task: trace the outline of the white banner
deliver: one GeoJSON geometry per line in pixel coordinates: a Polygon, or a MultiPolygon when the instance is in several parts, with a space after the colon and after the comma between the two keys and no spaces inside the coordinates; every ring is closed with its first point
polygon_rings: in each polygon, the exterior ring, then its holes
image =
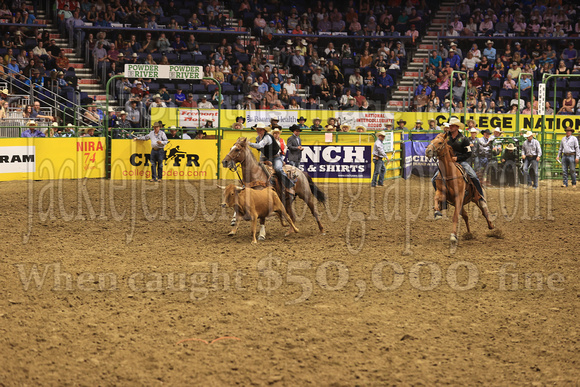
{"type": "Polygon", "coordinates": [[[394,126],[394,113],[382,112],[347,111],[342,111],[338,114],[341,125],[346,124],[351,125],[351,130],[354,130],[357,126],[362,125],[369,131],[377,130],[378,131],[385,129],[385,124],[390,123],[394,126]]]}
{"type": "Polygon", "coordinates": [[[35,154],[35,146],[6,146],[4,147],[0,147],[0,173],[32,173],[36,171],[35,154]]]}
{"type": "Polygon", "coordinates": [[[388,153],[393,152],[394,146],[394,134],[391,130],[390,132],[386,132],[386,134],[385,138],[383,142],[384,151],[388,153]]]}
{"type": "Polygon", "coordinates": [[[297,122],[298,116],[298,110],[281,110],[277,111],[261,110],[247,110],[246,113],[246,127],[251,127],[260,122],[262,122],[269,125],[271,118],[279,118],[279,125],[283,128],[288,128],[293,125],[299,123],[297,122]]]}
{"type": "Polygon", "coordinates": [[[219,115],[217,109],[195,109],[179,109],[179,127],[194,128],[203,128],[208,120],[212,121],[214,129],[218,126],[218,119],[219,115]]]}
{"type": "Polygon", "coordinates": [[[538,86],[538,114],[541,115],[545,115],[545,100],[546,84],[541,82],[538,86]]]}
{"type": "Polygon", "coordinates": [[[124,64],[124,73],[127,78],[144,78],[167,79],[197,80],[201,80],[203,77],[203,70],[202,66],[169,65],[130,64],[124,64]]]}

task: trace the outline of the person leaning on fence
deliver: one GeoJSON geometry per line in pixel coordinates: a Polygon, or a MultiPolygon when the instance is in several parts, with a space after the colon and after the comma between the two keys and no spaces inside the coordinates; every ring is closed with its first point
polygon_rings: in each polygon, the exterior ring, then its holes
{"type": "Polygon", "coordinates": [[[36,122],[31,120],[27,122],[28,129],[24,131],[21,133],[21,137],[29,138],[36,137],[46,137],[46,135],[42,132],[37,129],[37,124],[36,122]]]}
{"type": "Polygon", "coordinates": [[[469,128],[469,133],[470,137],[469,138],[471,153],[470,163],[475,171],[478,171],[479,167],[478,150],[478,145],[479,143],[477,137],[478,129],[474,127],[470,129],[469,128]]]}
{"type": "MultiPolygon", "coordinates": [[[[467,176],[469,176],[475,187],[481,196],[481,200],[485,201],[483,191],[477,175],[468,162],[471,155],[471,149],[469,140],[458,131],[465,128],[465,125],[457,118],[453,117],[449,122],[449,132],[447,133],[448,143],[451,147],[455,155],[452,159],[463,167],[467,176]]],[[[436,185],[435,181],[440,172],[438,169],[432,179],[432,184],[436,190],[436,185]]]]}
{"type": "Polygon", "coordinates": [[[484,183],[487,183],[487,176],[483,174],[485,174],[488,165],[492,158],[492,144],[491,133],[489,129],[481,130],[482,137],[478,139],[477,149],[477,153],[479,169],[478,171],[480,175],[484,175],[484,183]]]}
{"type": "Polygon", "coordinates": [[[539,141],[534,138],[534,133],[530,131],[527,131],[524,136],[527,140],[522,143],[522,156],[521,156],[524,161],[523,171],[524,177],[524,183],[530,186],[537,190],[539,177],[538,168],[538,163],[542,155],[541,147],[539,141]],[[534,169],[534,180],[535,181],[531,182],[530,169],[534,169]]]}
{"type": "Polygon", "coordinates": [[[371,187],[382,186],[384,185],[384,177],[386,170],[385,162],[388,158],[384,150],[383,142],[387,134],[383,131],[377,133],[377,139],[374,144],[373,149],[373,162],[375,166],[371,183],[371,187]]]}
{"type": "Polygon", "coordinates": [[[274,170],[284,187],[289,189],[293,188],[295,184],[286,174],[283,169],[283,162],[280,156],[280,148],[278,144],[274,139],[272,135],[267,132],[271,129],[263,123],[257,123],[255,128],[258,135],[255,143],[249,143],[249,146],[260,151],[264,159],[270,161],[274,170]]]}
{"type": "Polygon", "coordinates": [[[559,162],[561,157],[562,172],[563,182],[562,187],[568,187],[568,172],[569,170],[572,182],[572,188],[576,188],[576,173],[575,164],[579,162],[580,156],[580,149],[578,139],[571,135],[576,131],[569,126],[565,128],[566,136],[561,141],[557,157],[556,158],[559,162]]]}
{"type": "Polygon", "coordinates": [[[165,155],[164,147],[167,145],[168,141],[166,134],[160,130],[162,125],[161,121],[159,121],[154,123],[152,131],[147,135],[134,138],[134,140],[143,141],[151,140],[151,146],[150,160],[152,176],[150,181],[153,182],[161,181],[163,174],[163,162],[165,155]]]}

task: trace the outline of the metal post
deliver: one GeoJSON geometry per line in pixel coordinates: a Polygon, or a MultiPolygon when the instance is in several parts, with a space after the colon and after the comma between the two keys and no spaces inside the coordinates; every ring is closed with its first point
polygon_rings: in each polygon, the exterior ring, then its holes
{"type": "Polygon", "coordinates": [[[105,90],[106,90],[106,110],[104,123],[105,123],[104,131],[105,135],[106,143],[106,163],[109,163],[109,167],[106,170],[106,175],[107,179],[110,179],[111,175],[110,161],[111,153],[111,134],[108,129],[109,127],[109,96],[110,98],[109,89],[110,85],[113,80],[124,77],[124,72],[111,77],[107,82],[105,90]]]}
{"type": "Polygon", "coordinates": [[[215,78],[211,77],[205,77],[202,79],[207,80],[211,80],[215,82],[217,84],[218,88],[219,97],[218,100],[218,121],[217,128],[218,138],[217,161],[216,165],[218,165],[216,169],[217,169],[216,176],[217,174],[217,178],[219,181],[220,175],[220,171],[219,162],[221,154],[221,150],[219,144],[221,144],[220,140],[219,139],[221,135],[221,109],[223,97],[222,94],[222,89],[221,85],[215,78]]]}

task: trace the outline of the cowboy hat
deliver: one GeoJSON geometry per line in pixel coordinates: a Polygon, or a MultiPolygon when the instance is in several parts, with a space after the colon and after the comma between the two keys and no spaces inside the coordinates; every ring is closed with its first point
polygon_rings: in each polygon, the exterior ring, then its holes
{"type": "Polygon", "coordinates": [[[388,126],[392,127],[393,126],[393,122],[390,121],[385,123],[385,127],[390,127],[388,126]]]}
{"type": "Polygon", "coordinates": [[[3,89],[0,93],[3,94],[7,94],[5,95],[9,94],[9,90],[7,89],[3,89]]]}
{"type": "Polygon", "coordinates": [[[273,117],[269,120],[272,121],[279,121],[279,118],[275,117],[273,117]]]}
{"type": "Polygon", "coordinates": [[[167,129],[172,130],[176,130],[177,129],[176,126],[171,126],[167,129]]]}
{"type": "Polygon", "coordinates": [[[291,45],[292,44],[292,40],[291,39],[287,39],[286,44],[291,45]]]}
{"type": "Polygon", "coordinates": [[[499,132],[500,134],[503,133],[500,128],[501,127],[497,127],[495,128],[494,128],[493,132],[496,133],[494,132],[499,132]]]}
{"type": "Polygon", "coordinates": [[[567,127],[566,129],[565,127],[565,132],[566,132],[570,131],[574,133],[575,131],[576,130],[571,127],[567,127]]]}
{"type": "Polygon", "coordinates": [[[458,128],[462,130],[463,129],[465,128],[465,125],[458,119],[454,117],[449,121],[449,125],[451,126],[454,125],[458,126],[458,128]]]}
{"type": "Polygon", "coordinates": [[[507,144],[505,149],[508,150],[515,150],[516,148],[514,144],[512,143],[508,143],[510,144],[507,144]]]}
{"type": "Polygon", "coordinates": [[[237,116],[239,117],[236,117],[235,121],[237,122],[239,118],[240,119],[241,118],[243,123],[244,121],[245,123],[245,117],[241,116],[237,116]]]}
{"type": "Polygon", "coordinates": [[[532,132],[528,130],[528,132],[527,130],[524,136],[525,137],[527,138],[531,136],[535,136],[536,135],[532,132]]]}
{"type": "Polygon", "coordinates": [[[271,133],[281,133],[281,130],[278,128],[276,128],[272,130],[271,133]]]}
{"type": "Polygon", "coordinates": [[[492,44],[493,46],[494,42],[490,40],[489,40],[485,43],[488,44],[492,44]]]}
{"type": "Polygon", "coordinates": [[[327,131],[334,131],[335,129],[336,128],[332,125],[326,125],[325,128],[327,131]]]}
{"type": "Polygon", "coordinates": [[[478,131],[478,129],[474,128],[472,128],[468,131],[471,133],[477,133],[478,131]]]}
{"type": "Polygon", "coordinates": [[[313,122],[319,120],[317,121],[321,121],[321,119],[319,117],[315,117],[314,119],[313,117],[313,122]]]}
{"type": "Polygon", "coordinates": [[[302,39],[301,42],[302,45],[307,46],[308,44],[306,40],[304,39],[302,39]]]}
{"type": "Polygon", "coordinates": [[[300,126],[296,124],[294,125],[293,125],[289,128],[291,132],[297,131],[301,132],[302,130],[302,128],[298,127],[300,126]]]}
{"type": "Polygon", "coordinates": [[[33,120],[29,120],[26,125],[29,126],[37,126],[37,122],[33,120]]]}
{"type": "MultiPolygon", "coordinates": [[[[267,125],[266,124],[262,122],[259,122],[254,125],[254,129],[260,129],[258,128],[266,129],[267,127],[267,125]]],[[[269,131],[268,129],[267,131],[269,131]]]]}
{"type": "Polygon", "coordinates": [[[479,133],[484,134],[491,134],[490,130],[488,129],[484,129],[486,130],[483,130],[479,133]]]}
{"type": "Polygon", "coordinates": [[[433,122],[431,121],[436,122],[436,119],[434,118],[430,118],[429,117],[428,122],[433,122]]]}
{"type": "Polygon", "coordinates": [[[363,125],[359,125],[355,127],[355,129],[358,133],[359,129],[362,129],[363,132],[367,130],[366,129],[363,125]]]}
{"type": "Polygon", "coordinates": [[[344,124],[340,126],[340,129],[344,131],[349,131],[351,128],[351,126],[347,124],[344,124]]]}
{"type": "Polygon", "coordinates": [[[423,124],[422,120],[421,119],[417,119],[416,121],[416,125],[417,123],[422,124],[423,124]]]}
{"type": "Polygon", "coordinates": [[[386,132],[382,131],[377,133],[377,137],[382,136],[382,137],[386,137],[386,132]]]}
{"type": "Polygon", "coordinates": [[[302,116],[300,116],[297,120],[298,122],[302,120],[306,121],[306,118],[302,116]]]}
{"type": "Polygon", "coordinates": [[[123,110],[119,112],[120,117],[122,115],[126,115],[127,113],[123,110]]]}
{"type": "Polygon", "coordinates": [[[467,124],[470,124],[468,123],[473,122],[474,125],[475,123],[476,122],[472,119],[468,119],[470,120],[467,120],[467,124]]]}
{"type": "Polygon", "coordinates": [[[400,123],[406,124],[406,121],[402,119],[400,119],[396,122],[399,124],[400,123]]]}

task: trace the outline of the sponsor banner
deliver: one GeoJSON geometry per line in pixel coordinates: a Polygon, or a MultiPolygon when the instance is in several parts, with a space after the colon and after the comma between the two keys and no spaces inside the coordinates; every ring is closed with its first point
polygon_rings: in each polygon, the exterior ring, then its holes
{"type": "Polygon", "coordinates": [[[405,152],[403,166],[403,176],[406,180],[412,174],[413,174],[423,177],[430,177],[434,174],[438,167],[438,162],[434,159],[430,159],[425,156],[425,151],[431,141],[438,133],[413,133],[412,137],[412,141],[405,142],[405,152]]]}
{"type": "MultiPolygon", "coordinates": [[[[518,129],[516,125],[516,114],[477,114],[467,113],[467,120],[473,119],[480,130],[489,129],[493,131],[494,128],[499,127],[505,132],[515,133],[518,129]]],[[[401,118],[407,122],[406,128],[412,129],[416,120],[421,119],[425,124],[431,118],[435,118],[438,126],[449,121],[450,115],[439,113],[415,113],[408,112],[404,113],[396,113],[395,117],[397,121],[401,118]]],[[[569,125],[576,128],[580,126],[580,116],[552,115],[546,115],[546,131],[556,131],[564,134],[564,128],[569,125]]],[[[519,123],[520,132],[530,130],[537,133],[541,132],[543,116],[537,114],[533,116],[533,121],[530,115],[520,114],[519,123]]],[[[463,122],[465,121],[463,112],[458,112],[451,114],[463,122]]],[[[423,126],[427,129],[427,123],[423,126]]]]}
{"type": "Polygon", "coordinates": [[[410,141],[406,141],[403,145],[403,155],[401,163],[402,165],[402,176],[405,180],[411,177],[413,164],[413,149],[412,145],[413,145],[410,141]]]}
{"type": "Polygon", "coordinates": [[[32,173],[36,171],[35,150],[35,146],[2,146],[0,149],[0,174],[11,173],[32,173]]]}
{"type": "Polygon", "coordinates": [[[251,127],[260,122],[267,123],[269,126],[271,118],[279,118],[279,123],[283,128],[287,128],[297,123],[298,115],[298,111],[296,110],[273,111],[267,110],[246,110],[245,113],[246,120],[245,127],[251,127]]]}
{"type": "Polygon", "coordinates": [[[218,119],[219,117],[218,110],[214,109],[200,109],[194,108],[192,109],[179,109],[178,112],[179,119],[178,126],[185,128],[194,128],[205,127],[207,120],[211,121],[214,127],[218,127],[218,119]]]}
{"type": "Polygon", "coordinates": [[[361,125],[365,127],[367,131],[379,131],[384,129],[386,124],[389,123],[394,126],[394,113],[382,112],[351,111],[350,111],[340,111],[338,115],[341,124],[347,124],[351,126],[351,130],[355,130],[357,126],[361,125]]]}
{"type": "Polygon", "coordinates": [[[8,138],[2,140],[0,151],[0,181],[21,180],[45,180],[62,179],[101,178],[105,176],[105,138],[8,138]]]}
{"type": "Polygon", "coordinates": [[[384,152],[389,153],[393,152],[394,146],[394,132],[390,131],[391,132],[386,132],[386,135],[383,143],[384,152]]]}
{"type": "Polygon", "coordinates": [[[304,149],[302,153],[301,165],[301,169],[308,172],[312,178],[371,178],[371,164],[372,145],[339,145],[309,146],[303,145],[304,149]]]}
{"type": "Polygon", "coordinates": [[[155,78],[172,79],[195,80],[201,80],[203,77],[203,70],[202,66],[169,65],[132,64],[124,64],[124,73],[127,78],[155,78]]]}
{"type": "MultiPolygon", "coordinates": [[[[195,180],[210,179],[215,179],[217,175],[217,170],[220,166],[217,160],[217,148],[214,140],[171,140],[165,148],[165,158],[163,162],[163,179],[195,180]]],[[[112,179],[151,179],[151,169],[150,158],[151,146],[149,141],[112,140],[111,175],[112,179]]]]}

